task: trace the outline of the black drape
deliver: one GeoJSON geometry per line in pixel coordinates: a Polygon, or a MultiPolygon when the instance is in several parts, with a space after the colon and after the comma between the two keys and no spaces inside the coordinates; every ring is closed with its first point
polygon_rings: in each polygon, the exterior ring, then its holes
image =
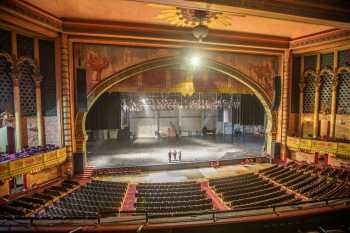
{"type": "Polygon", "coordinates": [[[56,84],[55,61],[55,46],[54,41],[48,40],[39,40],[39,46],[40,68],[40,72],[43,77],[42,84],[41,83],[42,90],[42,94],[43,112],[45,116],[57,116],[56,99],[56,84]]]}
{"type": "Polygon", "coordinates": [[[254,95],[244,94],[242,94],[239,99],[240,103],[239,107],[233,109],[233,114],[232,119],[234,124],[249,125],[264,125],[264,119],[265,111],[261,103],[258,98],[254,95]]]}
{"type": "Polygon", "coordinates": [[[92,107],[88,113],[86,121],[86,129],[90,130],[107,129],[120,129],[121,115],[121,99],[119,93],[103,93],[97,100],[92,107]]]}

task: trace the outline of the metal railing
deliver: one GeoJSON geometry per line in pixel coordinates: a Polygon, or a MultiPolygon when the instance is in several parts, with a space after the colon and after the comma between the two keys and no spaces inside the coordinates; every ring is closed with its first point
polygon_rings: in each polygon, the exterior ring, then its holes
{"type": "Polygon", "coordinates": [[[336,198],[317,200],[306,201],[290,204],[272,205],[264,207],[256,207],[244,208],[221,211],[204,211],[199,213],[195,211],[191,212],[173,214],[160,216],[159,214],[152,213],[145,211],[136,211],[100,212],[95,216],[76,216],[72,217],[68,216],[42,217],[38,216],[28,217],[6,216],[0,216],[0,220],[15,221],[21,221],[21,223],[33,224],[37,225],[51,223],[49,224],[60,223],[63,221],[67,221],[71,222],[84,220],[86,225],[86,221],[93,221],[93,224],[102,224],[107,223],[120,224],[133,222],[146,224],[159,223],[173,223],[204,221],[216,222],[222,219],[245,217],[255,216],[265,214],[272,214],[277,216],[281,213],[290,211],[303,210],[315,208],[319,208],[333,206],[342,206],[350,209],[350,197],[344,198],[336,198]]]}

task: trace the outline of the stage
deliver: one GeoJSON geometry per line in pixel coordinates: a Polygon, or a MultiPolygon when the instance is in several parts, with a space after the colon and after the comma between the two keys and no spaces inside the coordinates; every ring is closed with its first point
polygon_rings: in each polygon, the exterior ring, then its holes
{"type": "Polygon", "coordinates": [[[249,135],[249,136],[234,137],[228,136],[186,137],[182,137],[178,139],[172,138],[164,138],[160,139],[152,138],[138,138],[132,143],[125,143],[115,140],[88,142],[88,152],[87,157],[89,165],[96,166],[96,168],[100,168],[126,166],[145,166],[169,164],[168,155],[169,150],[181,151],[182,157],[182,161],[172,161],[172,163],[201,162],[205,161],[239,159],[262,155],[264,141],[263,137],[249,135]]]}

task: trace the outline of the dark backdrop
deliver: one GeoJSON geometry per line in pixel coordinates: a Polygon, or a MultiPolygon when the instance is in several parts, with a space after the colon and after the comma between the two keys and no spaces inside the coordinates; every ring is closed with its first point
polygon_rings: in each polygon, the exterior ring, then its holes
{"type": "Polygon", "coordinates": [[[86,129],[92,130],[105,129],[120,129],[121,115],[121,102],[119,93],[103,93],[97,100],[91,108],[87,115],[86,124],[86,129]]]}

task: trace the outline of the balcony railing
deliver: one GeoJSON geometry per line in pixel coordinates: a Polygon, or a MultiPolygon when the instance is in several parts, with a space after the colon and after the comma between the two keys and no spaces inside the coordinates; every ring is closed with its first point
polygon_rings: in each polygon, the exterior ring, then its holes
{"type": "Polygon", "coordinates": [[[287,145],[290,150],[295,151],[308,151],[312,152],[329,153],[339,155],[343,157],[344,156],[348,156],[350,160],[350,143],[336,142],[328,141],[313,139],[309,139],[294,137],[289,137],[288,135],[287,140],[287,145]]]}
{"type": "Polygon", "coordinates": [[[13,160],[4,161],[0,163],[0,179],[4,179],[8,177],[11,177],[28,173],[32,173],[37,172],[46,168],[57,166],[65,161],[67,156],[66,148],[62,148],[54,150],[36,154],[26,157],[13,160]]]}

